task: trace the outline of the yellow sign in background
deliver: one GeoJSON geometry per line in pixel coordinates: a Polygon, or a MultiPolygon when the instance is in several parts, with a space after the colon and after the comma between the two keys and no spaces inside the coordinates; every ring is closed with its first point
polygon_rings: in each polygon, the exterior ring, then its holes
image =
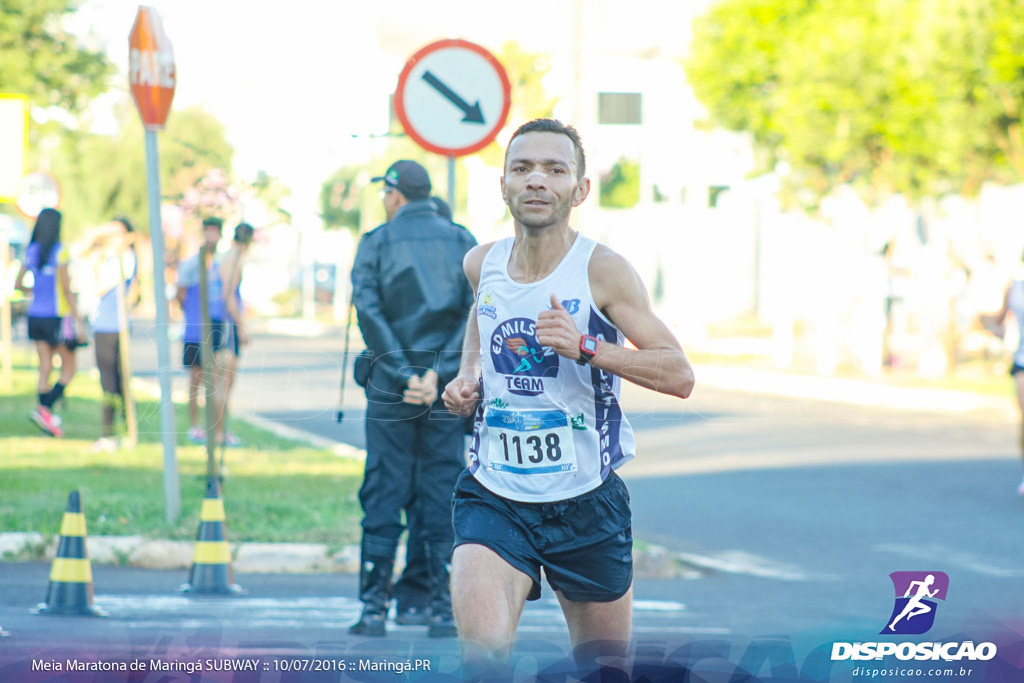
{"type": "Polygon", "coordinates": [[[28,100],[26,96],[0,93],[0,202],[13,202],[18,194],[24,172],[28,142],[28,100]]]}

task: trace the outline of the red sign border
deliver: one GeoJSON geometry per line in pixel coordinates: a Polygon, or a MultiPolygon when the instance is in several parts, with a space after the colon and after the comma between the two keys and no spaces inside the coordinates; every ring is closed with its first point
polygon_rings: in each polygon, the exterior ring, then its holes
{"type": "Polygon", "coordinates": [[[406,133],[418,144],[429,151],[446,156],[461,156],[470,154],[482,149],[492,142],[506,123],[511,104],[511,86],[506,70],[493,54],[481,46],[463,39],[444,39],[424,46],[408,59],[400,75],[394,97],[395,112],[406,133]],[[504,97],[504,106],[497,123],[483,139],[469,146],[458,148],[443,147],[429,142],[413,126],[406,112],[404,101],[404,93],[407,81],[412,71],[418,63],[428,55],[436,51],[455,47],[470,50],[485,58],[492,66],[501,78],[504,97]]]}

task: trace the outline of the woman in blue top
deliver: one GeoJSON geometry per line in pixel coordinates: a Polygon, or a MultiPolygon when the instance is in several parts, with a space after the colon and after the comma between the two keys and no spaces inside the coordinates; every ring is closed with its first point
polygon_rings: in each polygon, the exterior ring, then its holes
{"type": "Polygon", "coordinates": [[[22,266],[16,280],[16,289],[32,297],[27,313],[29,339],[35,342],[39,359],[38,406],[29,416],[47,434],[59,438],[63,436],[59,417],[52,414],[52,405],[60,399],[75,373],[74,334],[69,338],[62,330],[62,320],[70,315],[72,320],[78,319],[76,298],[70,287],[67,264],[68,260],[67,251],[60,241],[61,214],[53,208],[45,208],[38,215],[22,266]],[[55,354],[61,358],[59,379],[53,386],[49,385],[55,354]],[[30,271],[33,277],[32,287],[25,284],[25,277],[30,271]]]}

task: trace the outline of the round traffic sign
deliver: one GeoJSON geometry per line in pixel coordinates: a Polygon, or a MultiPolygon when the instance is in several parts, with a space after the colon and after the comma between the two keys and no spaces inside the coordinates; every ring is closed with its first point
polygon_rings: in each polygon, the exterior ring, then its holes
{"type": "Polygon", "coordinates": [[[399,77],[395,98],[396,113],[406,132],[422,147],[430,151],[448,156],[460,156],[478,151],[492,141],[505,123],[510,105],[510,83],[504,68],[492,54],[479,45],[461,39],[449,39],[432,43],[420,49],[407,62],[399,77]]]}
{"type": "Polygon", "coordinates": [[[150,7],[140,6],[129,39],[129,76],[130,88],[146,130],[158,130],[164,128],[173,98],[176,82],[176,70],[172,45],[164,32],[160,18],[156,10],[150,7]]]}

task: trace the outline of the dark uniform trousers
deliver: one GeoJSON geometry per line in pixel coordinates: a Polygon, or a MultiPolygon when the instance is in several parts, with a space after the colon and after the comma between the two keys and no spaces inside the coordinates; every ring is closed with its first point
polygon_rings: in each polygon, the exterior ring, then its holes
{"type": "Polygon", "coordinates": [[[362,523],[364,534],[388,545],[396,544],[405,527],[402,517],[403,508],[416,520],[423,540],[429,544],[451,544],[453,540],[451,517],[451,497],[457,477],[465,467],[464,446],[464,420],[448,412],[440,400],[429,406],[368,400],[365,424],[367,453],[364,480],[358,496],[365,514],[362,523]]]}

